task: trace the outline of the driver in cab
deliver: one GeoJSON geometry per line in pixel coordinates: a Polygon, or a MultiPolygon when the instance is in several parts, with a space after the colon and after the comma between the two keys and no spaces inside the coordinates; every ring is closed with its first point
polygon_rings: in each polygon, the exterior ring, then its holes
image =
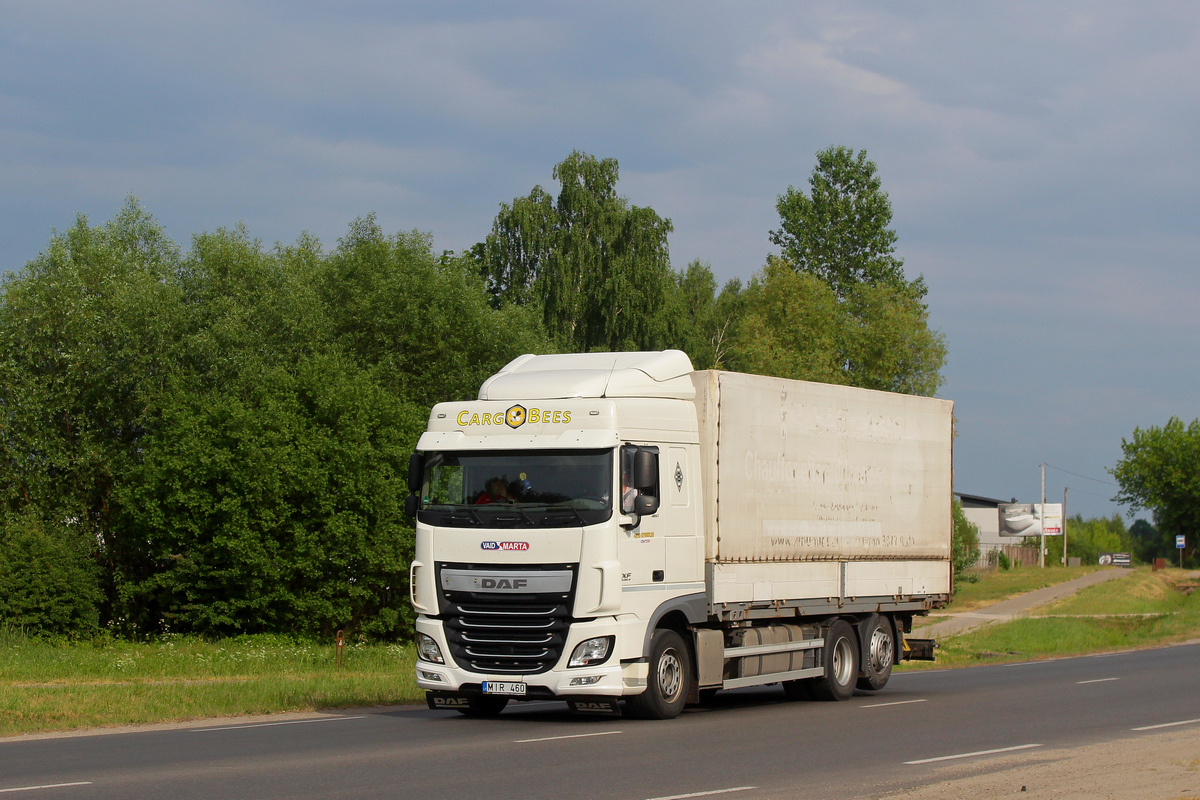
{"type": "Polygon", "coordinates": [[[487,481],[485,490],[474,503],[477,504],[512,503],[513,499],[508,492],[508,483],[503,477],[494,477],[487,481]]]}

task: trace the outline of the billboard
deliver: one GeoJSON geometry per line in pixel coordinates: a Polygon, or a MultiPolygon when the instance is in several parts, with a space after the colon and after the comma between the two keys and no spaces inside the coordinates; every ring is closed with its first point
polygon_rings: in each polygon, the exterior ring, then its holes
{"type": "Polygon", "coordinates": [[[1062,503],[1048,504],[1035,504],[1008,503],[998,505],[999,523],[999,536],[1045,536],[1062,535],[1062,503]],[[1044,532],[1042,525],[1044,509],[1044,532]]]}

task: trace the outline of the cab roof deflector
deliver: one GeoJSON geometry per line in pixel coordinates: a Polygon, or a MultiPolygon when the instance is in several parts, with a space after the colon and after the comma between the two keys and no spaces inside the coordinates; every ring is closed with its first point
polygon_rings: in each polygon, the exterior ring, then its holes
{"type": "Polygon", "coordinates": [[[695,390],[689,376],[693,369],[689,357],[678,349],[665,351],[538,355],[526,354],[518,357],[484,382],[479,391],[478,400],[500,400],[635,397],[679,399],[694,399],[695,390]]]}

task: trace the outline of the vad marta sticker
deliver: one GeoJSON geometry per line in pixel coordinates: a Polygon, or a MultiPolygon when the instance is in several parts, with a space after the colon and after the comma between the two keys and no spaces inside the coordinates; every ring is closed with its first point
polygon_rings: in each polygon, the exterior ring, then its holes
{"type": "Polygon", "coordinates": [[[523,551],[529,550],[529,546],[528,542],[503,542],[485,541],[481,543],[481,549],[486,550],[523,551]]]}

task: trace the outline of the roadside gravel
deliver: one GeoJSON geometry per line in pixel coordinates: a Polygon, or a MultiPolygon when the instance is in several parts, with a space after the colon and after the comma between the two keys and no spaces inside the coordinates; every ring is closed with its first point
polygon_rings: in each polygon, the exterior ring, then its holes
{"type": "Polygon", "coordinates": [[[878,800],[958,800],[1197,800],[1200,796],[1200,724],[1193,724],[1174,731],[1138,734],[1116,741],[1065,749],[1037,748],[1001,757],[982,758],[972,762],[939,767],[910,788],[872,796],[878,800]]]}

